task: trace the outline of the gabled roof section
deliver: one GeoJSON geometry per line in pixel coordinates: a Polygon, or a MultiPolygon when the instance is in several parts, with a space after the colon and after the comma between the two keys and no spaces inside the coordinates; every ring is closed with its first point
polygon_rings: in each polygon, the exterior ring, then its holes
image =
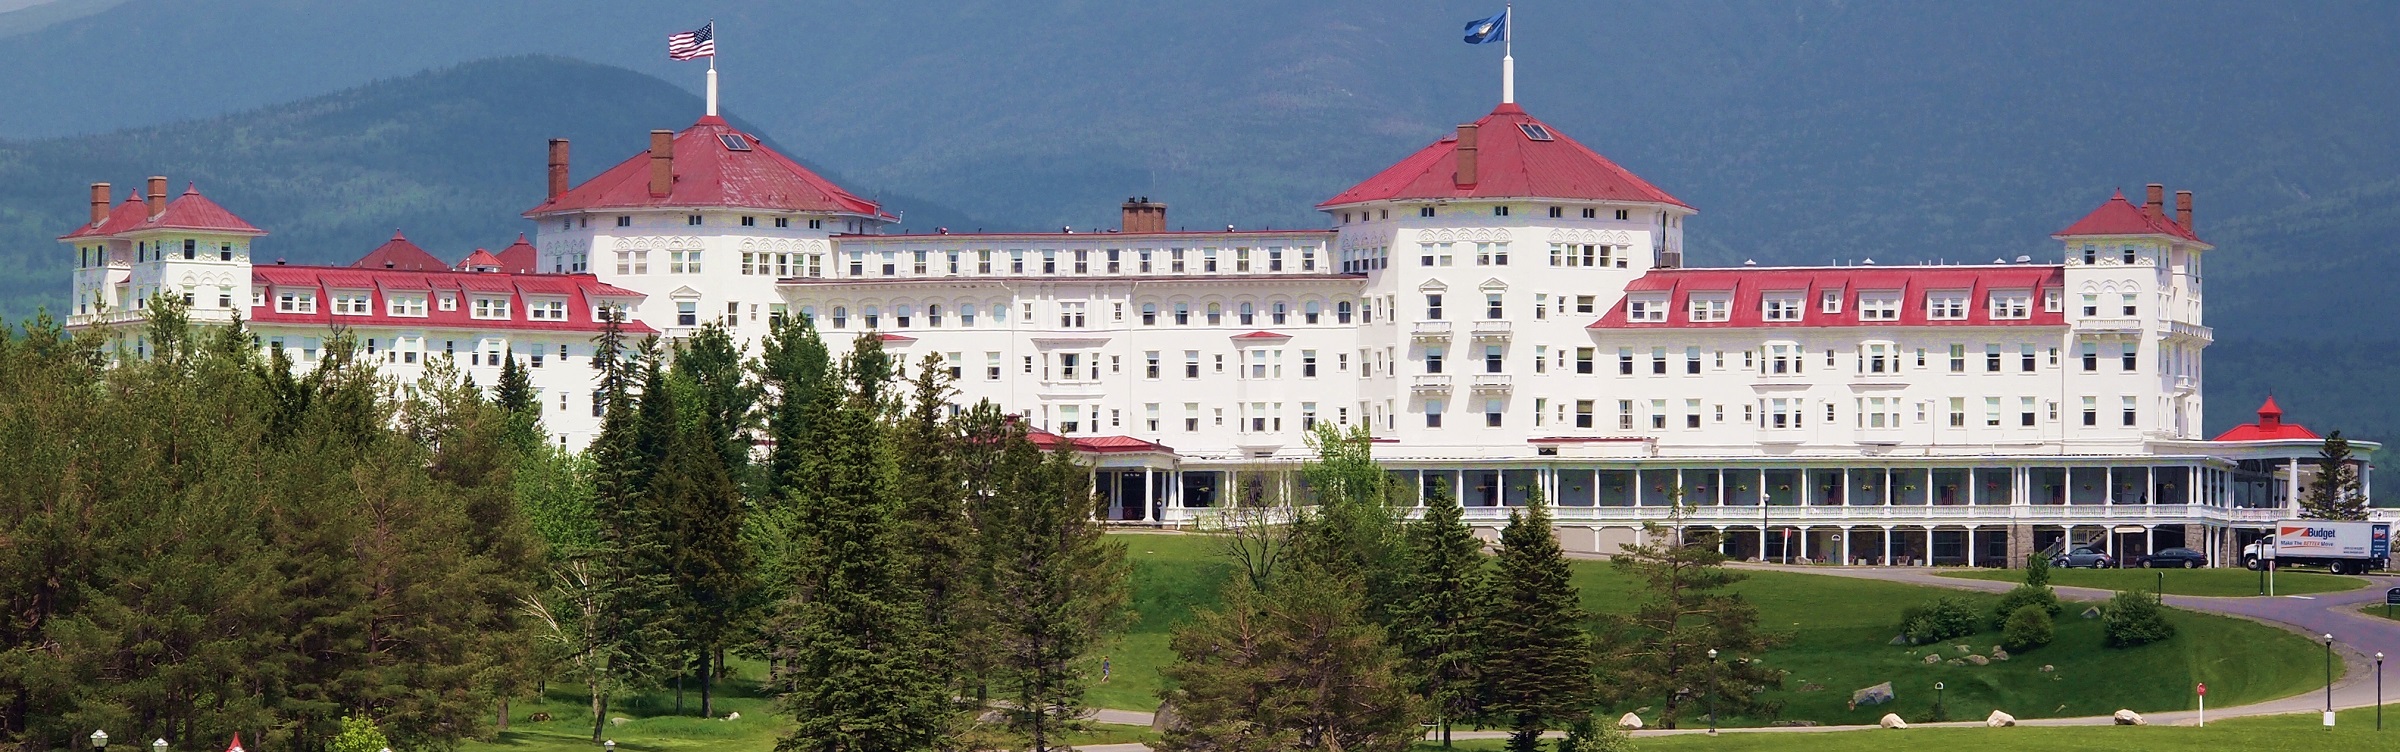
{"type": "MultiPolygon", "coordinates": [[[[606,327],[593,317],[596,299],[643,299],[644,294],[600,282],[592,274],[528,275],[465,272],[440,269],[425,271],[357,267],[269,265],[252,267],[253,283],[272,290],[365,291],[372,295],[367,314],[333,313],[331,306],[320,305],[311,313],[277,311],[275,295],[249,309],[245,319],[260,326],[303,326],[314,328],[336,326],[479,331],[532,331],[597,333],[606,327]],[[565,319],[532,319],[525,305],[510,305],[508,319],[476,318],[470,305],[455,305],[450,311],[429,303],[418,316],[392,316],[391,297],[396,294],[522,298],[528,295],[567,297],[565,319]]],[[[620,324],[626,334],[648,334],[657,331],[637,320],[620,324]]]]}
{"type": "Polygon", "coordinates": [[[2162,216],[2154,217],[2142,208],[2131,204],[2119,189],[2112,197],[2081,219],[2053,235],[2054,238],[2089,236],[2162,235],[2193,241],[2199,240],[2193,232],[2172,219],[2162,216]]]}
{"type": "Polygon", "coordinates": [[[350,265],[355,268],[374,269],[390,269],[408,271],[447,271],[450,266],[408,240],[398,229],[390,239],[350,265]]]}
{"type": "Polygon", "coordinates": [[[525,234],[521,233],[516,240],[496,255],[502,271],[514,274],[533,274],[539,271],[535,267],[538,262],[536,249],[529,242],[525,234]]]}
{"type": "Polygon", "coordinates": [[[137,227],[148,218],[146,205],[137,189],[125,201],[115,206],[101,222],[94,224],[86,224],[71,233],[61,236],[61,240],[89,237],[102,237],[115,235],[137,227]]]}
{"type": "Polygon", "coordinates": [[[174,229],[257,235],[267,235],[265,231],[246,222],[198,192],[195,184],[187,184],[187,190],[180,196],[167,204],[158,216],[147,221],[133,230],[174,229]]]}
{"type": "Polygon", "coordinates": [[[1685,203],[1528,114],[1516,104],[1506,103],[1476,122],[1477,163],[1475,183],[1458,185],[1457,135],[1446,136],[1374,176],[1317,205],[1321,209],[1364,202],[1385,200],[1535,198],[1656,203],[1691,209],[1685,203]],[[1536,140],[1527,130],[1551,136],[1550,140],[1536,140]]]}
{"type": "Polygon", "coordinates": [[[1870,327],[2064,327],[2064,314],[2045,308],[2045,291],[2063,288],[2063,266],[2010,265],[2000,266],[1739,268],[1653,269],[1627,285],[1626,296],[1587,329],[1655,329],[1870,327]],[[1990,293],[1994,291],[2023,291],[2029,295],[2027,317],[2001,319],[1991,316],[1990,293]],[[1936,320],[1929,316],[1927,294],[1936,291],[1965,293],[1965,318],[1936,320]],[[1764,300],[1768,293],[1795,294],[1800,297],[1800,318],[1788,321],[1765,321],[1764,300]],[[1861,315],[1860,296],[1866,294],[1897,295],[1898,318],[1869,320],[1861,315]],[[1695,321],[1692,317],[1692,296],[1729,297],[1725,321],[1695,321]],[[1631,321],[1628,315],[1628,301],[1637,297],[1660,301],[1666,306],[1664,321],[1631,321]],[[1823,294],[1835,290],[1840,295],[1838,312],[1825,313],[1823,294]]]}
{"type": "Polygon", "coordinates": [[[672,138],[673,185],[666,196],[653,196],[649,189],[651,152],[647,149],[576,187],[524,213],[530,218],[560,212],[621,208],[720,208],[770,211],[823,212],[882,216],[878,203],[859,197],[818,175],[715,116],[706,116],[672,138]],[[729,137],[751,147],[738,151],[727,147],[729,137]]]}
{"type": "Polygon", "coordinates": [[[1173,448],[1159,443],[1122,435],[1070,438],[1045,430],[1028,427],[1026,434],[1028,440],[1043,451],[1055,451],[1063,442],[1079,452],[1097,454],[1147,453],[1174,454],[1173,448]]]}
{"type": "Polygon", "coordinates": [[[476,248],[466,257],[454,267],[455,270],[471,272],[492,270],[507,271],[499,258],[482,248],[476,248]]]}

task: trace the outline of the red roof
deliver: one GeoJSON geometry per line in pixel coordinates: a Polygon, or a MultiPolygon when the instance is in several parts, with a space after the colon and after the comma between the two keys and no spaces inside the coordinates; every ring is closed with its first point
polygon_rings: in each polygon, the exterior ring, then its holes
{"type": "MultiPolygon", "coordinates": [[[[249,310],[247,320],[259,324],[499,331],[540,331],[599,332],[603,327],[593,318],[594,298],[642,299],[646,295],[600,282],[592,274],[524,275],[454,271],[406,271],[393,269],[316,266],[269,265],[252,267],[253,279],[263,294],[263,304],[249,310]],[[453,310],[443,311],[436,299],[428,299],[425,316],[389,316],[386,291],[428,291],[462,296],[453,310]],[[510,319],[473,319],[471,302],[463,298],[467,293],[503,294],[510,299],[510,319]],[[328,289],[371,292],[372,298],[368,315],[333,315],[328,289]],[[315,290],[318,300],[315,313],[289,313],[275,311],[279,291],[291,289],[315,290]],[[525,296],[565,296],[565,320],[530,320],[525,296]]],[[[628,334],[648,334],[656,331],[636,320],[621,325],[628,334]]]]}
{"type": "Polygon", "coordinates": [[[358,268],[375,269],[390,269],[410,271],[440,271],[449,269],[449,265],[406,239],[400,231],[396,230],[391,239],[374,249],[350,266],[358,268]]]}
{"type": "Polygon", "coordinates": [[[1691,207],[1590,149],[1525,113],[1518,105],[1509,102],[1477,121],[1477,167],[1475,184],[1457,185],[1456,134],[1448,135],[1376,175],[1317,205],[1321,208],[1379,200],[1497,198],[1541,198],[1659,203],[1687,208],[1691,207]],[[1534,140],[1527,126],[1552,136],[1552,140],[1534,140]]]}
{"type": "Polygon", "coordinates": [[[2313,440],[2323,438],[2314,432],[2300,425],[2283,423],[2281,410],[2270,395],[2259,409],[2257,422],[2238,425],[2215,437],[2213,441],[2249,441],[2302,439],[2313,440]]]}
{"type": "MultiPolygon", "coordinates": [[[[1071,444],[1077,451],[1096,454],[1117,453],[1173,453],[1173,449],[1165,445],[1128,436],[1117,435],[1071,439],[1071,444]]],[[[1045,430],[1028,428],[1027,439],[1044,451],[1052,451],[1067,438],[1045,430]]]]}
{"type": "Polygon", "coordinates": [[[514,274],[529,274],[538,273],[536,266],[538,262],[536,249],[528,242],[525,233],[521,233],[515,241],[496,255],[502,270],[514,274]]]}
{"type": "Polygon", "coordinates": [[[461,271],[476,271],[488,268],[495,269],[502,267],[501,261],[487,250],[481,248],[477,248],[452,268],[461,271]]]}
{"type": "Polygon", "coordinates": [[[915,342],[918,338],[888,332],[878,334],[878,340],[883,343],[897,346],[904,345],[915,342]]]}
{"type": "Polygon", "coordinates": [[[187,191],[166,205],[159,215],[134,230],[173,229],[210,231],[262,235],[266,232],[248,223],[199,193],[195,184],[187,184],[187,191]]]}
{"type": "Polygon", "coordinates": [[[1720,268],[1654,269],[1628,284],[1626,296],[1588,328],[1597,329],[1751,328],[1852,326],[1875,327],[1971,326],[2065,326],[2064,313],[2044,310],[2044,291],[2063,287],[2063,266],[2010,265],[2004,266],[1757,268],[1720,268]],[[1993,290],[2028,291],[2028,317],[2020,319],[1993,319],[1988,296],[1993,290]],[[1960,291],[1966,293],[1965,319],[1935,320],[1928,317],[1928,291],[1960,291]],[[1898,318],[1891,320],[1862,320],[1859,301],[1862,292],[1898,293],[1898,318]],[[1692,322],[1690,300],[1698,292],[1730,295],[1725,321],[1692,322]],[[1763,303],[1769,293],[1800,293],[1800,319],[1791,321],[1765,321],[1763,303]],[[1665,305],[1665,321],[1628,321],[1627,309],[1631,300],[1662,292],[1665,305]],[[1826,290],[1840,290],[1840,305],[1838,313],[1824,313],[1823,295],[1826,290]]]}
{"type": "Polygon", "coordinates": [[[74,238],[114,235],[137,227],[148,218],[146,205],[138,190],[130,193],[127,200],[115,206],[101,222],[94,224],[86,224],[71,233],[61,236],[61,240],[74,238]]]}
{"type": "Polygon", "coordinates": [[[850,193],[714,116],[708,116],[673,137],[672,147],[674,181],[667,196],[653,196],[650,191],[650,153],[647,149],[578,186],[524,213],[529,217],[558,212],[613,208],[728,208],[879,215],[879,204],[850,193]],[[731,136],[750,147],[739,151],[727,147],[724,137],[731,136]]]}
{"type": "Polygon", "coordinates": [[[1266,340],[1277,340],[1290,339],[1291,335],[1268,331],[1253,331],[1248,333],[1233,336],[1231,339],[1243,341],[1266,340]]]}
{"type": "Polygon", "coordinates": [[[2198,240],[2195,234],[2171,218],[2161,215],[2154,218],[2144,209],[2130,203],[2119,189],[2112,197],[2081,219],[2055,234],[2057,238],[2084,236],[2123,235],[2164,235],[2189,240],[2198,240]]]}

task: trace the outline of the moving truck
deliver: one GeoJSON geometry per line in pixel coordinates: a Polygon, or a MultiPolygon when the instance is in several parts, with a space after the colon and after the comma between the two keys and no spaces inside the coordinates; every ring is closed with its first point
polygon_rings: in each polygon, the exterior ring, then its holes
{"type": "Polygon", "coordinates": [[[2265,558],[2275,561],[2278,568],[2294,566],[2324,566],[2338,574],[2359,573],[2387,568],[2391,553],[2390,524],[2382,522],[2351,522],[2320,520],[2288,520],[2277,523],[2273,535],[2244,547],[2242,554],[2245,567],[2255,570],[2263,566],[2265,558]]]}

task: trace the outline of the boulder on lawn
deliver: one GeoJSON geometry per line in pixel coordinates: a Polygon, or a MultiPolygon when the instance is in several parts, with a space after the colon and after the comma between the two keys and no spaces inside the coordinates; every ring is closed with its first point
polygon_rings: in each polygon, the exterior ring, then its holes
{"type": "Polygon", "coordinates": [[[1986,656],[1970,654],[1964,658],[1967,662],[1977,666],[1982,666],[1989,665],[1990,661],[1986,656]]]}
{"type": "Polygon", "coordinates": [[[1158,709],[1154,712],[1151,727],[1152,731],[1163,734],[1176,727],[1179,720],[1179,715],[1174,707],[1170,702],[1162,700],[1158,709]]]}
{"type": "Polygon", "coordinates": [[[741,714],[737,711],[733,712],[729,712],[722,720],[728,722],[741,720],[741,714]]]}
{"type": "Polygon", "coordinates": [[[1915,644],[1905,635],[1897,635],[1886,644],[1896,646],[1907,646],[1915,644]]]}
{"type": "Polygon", "coordinates": [[[1973,651],[1972,647],[1968,645],[1955,645],[1956,650],[1963,654],[1971,654],[1973,651]]]}
{"type": "Polygon", "coordinates": [[[2010,654],[2005,650],[1996,646],[1990,656],[1992,660],[1999,661],[2006,661],[2010,659],[2010,654]]]}
{"type": "Polygon", "coordinates": [[[1629,712],[1625,714],[1618,719],[1618,725],[1620,729],[1629,730],[1638,730],[1643,728],[1644,724],[1638,715],[1629,712]]]}
{"type": "Polygon", "coordinates": [[[2043,673],[2055,672],[2055,667],[2049,664],[2045,664],[2038,670],[2043,673]]]}
{"type": "Polygon", "coordinates": [[[2121,709],[2113,714],[2114,725],[2127,726],[2147,726],[2147,721],[2141,715],[2129,709],[2121,709]]]}
{"type": "Polygon", "coordinates": [[[1887,713],[1879,720],[1879,727],[1886,729],[1904,729],[1909,728],[1907,724],[1899,715],[1892,713],[1887,713]]]}
{"type": "Polygon", "coordinates": [[[2102,610],[2097,606],[2093,606],[2081,613],[2081,618],[2088,619],[2097,619],[2102,617],[2102,610]]]}
{"type": "Polygon", "coordinates": [[[1895,700],[1893,684],[1889,681],[1854,691],[1851,700],[1851,707],[1878,705],[1895,700]]]}
{"type": "Polygon", "coordinates": [[[1946,664],[1952,666],[1962,666],[1967,665],[1965,660],[1960,659],[1951,659],[1945,662],[1946,664]]]}
{"type": "Polygon", "coordinates": [[[548,722],[552,720],[551,714],[544,712],[537,712],[528,717],[528,720],[532,722],[548,722]]]}
{"type": "Polygon", "coordinates": [[[2016,725],[2016,719],[2011,715],[1996,709],[1985,720],[1987,727],[2012,727],[2016,725]]]}
{"type": "Polygon", "coordinates": [[[1937,653],[1929,653],[1924,658],[1923,662],[1929,665],[1941,663],[1942,657],[1937,653]]]}

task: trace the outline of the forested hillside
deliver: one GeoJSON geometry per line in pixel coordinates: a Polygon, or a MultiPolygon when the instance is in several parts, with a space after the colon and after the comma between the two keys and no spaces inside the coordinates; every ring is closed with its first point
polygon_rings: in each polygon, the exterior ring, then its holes
{"type": "MultiPolygon", "coordinates": [[[[153,173],[167,175],[175,192],[194,182],[210,197],[272,234],[260,243],[260,262],[330,263],[351,261],[402,229],[415,242],[452,261],[476,247],[500,248],[531,226],[518,214],[542,200],[548,137],[572,139],[574,178],[580,181],[646,148],[648,130],[689,126],[703,110],[699,99],[660,80],[622,69],[553,57],[516,57],[465,64],[272,107],[205,119],[92,135],[0,143],[0,315],[13,322],[46,305],[56,312],[66,300],[72,254],[53,240],[85,221],[88,183],[110,181],[120,197],[153,173]]],[[[972,222],[934,204],[883,195],[911,221],[964,225],[972,222]]],[[[874,197],[872,186],[849,183],[848,187],[874,197]]],[[[733,121],[749,128],[736,110],[733,121]]]]}

